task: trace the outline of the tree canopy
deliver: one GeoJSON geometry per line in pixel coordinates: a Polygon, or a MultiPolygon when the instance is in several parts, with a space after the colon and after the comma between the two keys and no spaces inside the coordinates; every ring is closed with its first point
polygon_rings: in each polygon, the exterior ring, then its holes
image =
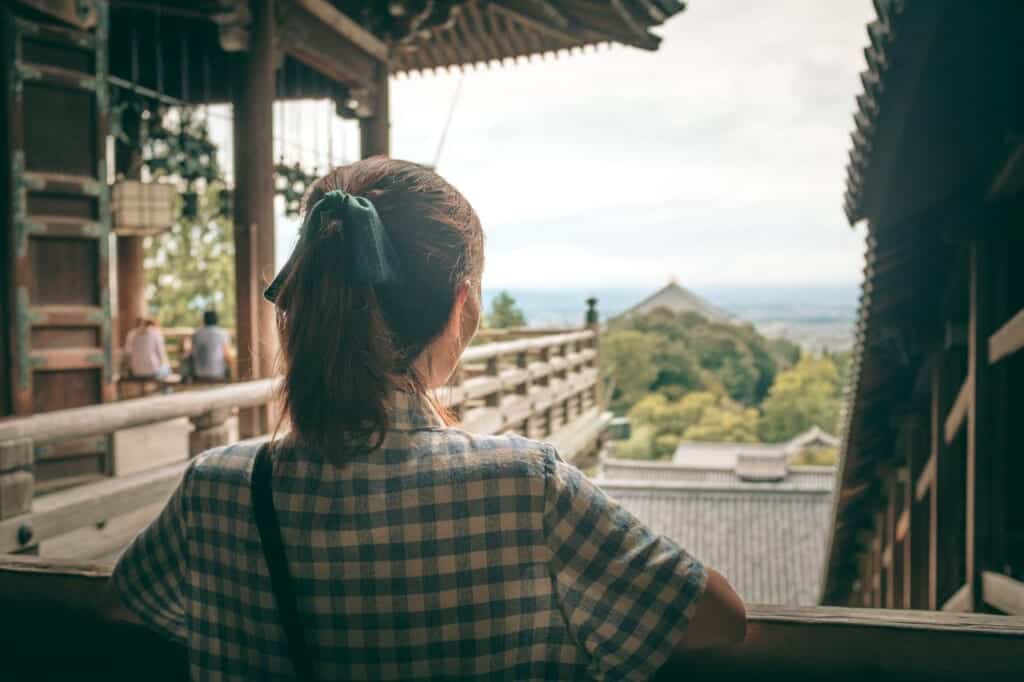
{"type": "Polygon", "coordinates": [[[486,318],[487,326],[493,328],[504,328],[525,326],[527,322],[525,315],[514,298],[506,291],[501,291],[491,302],[490,311],[486,318]]]}
{"type": "MultiPolygon", "coordinates": [[[[601,340],[601,358],[605,373],[612,378],[612,409],[631,418],[632,438],[616,447],[620,457],[669,458],[681,441],[750,442],[779,442],[788,440],[813,426],[835,432],[848,363],[848,355],[802,356],[799,346],[783,339],[765,339],[751,325],[712,322],[695,313],[676,313],[661,309],[615,322],[601,340]]],[[[800,453],[800,461],[807,463],[834,462],[835,450],[800,453]]]]}
{"type": "Polygon", "coordinates": [[[678,398],[690,391],[709,391],[748,406],[759,404],[768,393],[778,371],[791,365],[800,352],[798,346],[782,339],[769,341],[748,324],[733,324],[709,321],[695,312],[677,313],[664,308],[614,322],[602,340],[602,354],[606,355],[607,369],[616,387],[611,406],[620,413],[626,413],[646,392],[659,392],[671,398],[678,398]],[[640,385],[653,373],[645,391],[640,385]]]}
{"type": "Polygon", "coordinates": [[[833,359],[828,356],[802,358],[794,367],[781,373],[762,405],[762,416],[759,427],[760,437],[767,442],[779,442],[789,439],[813,426],[818,426],[833,433],[838,425],[842,388],[839,371],[833,359]]]}

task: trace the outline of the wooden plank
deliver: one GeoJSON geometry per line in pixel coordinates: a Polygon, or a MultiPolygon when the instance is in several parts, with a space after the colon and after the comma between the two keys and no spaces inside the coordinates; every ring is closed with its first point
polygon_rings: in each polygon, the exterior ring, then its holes
{"type": "Polygon", "coordinates": [[[936,464],[936,452],[932,451],[915,485],[915,491],[914,496],[917,501],[922,500],[934,484],[936,464]]]}
{"type": "Polygon", "coordinates": [[[941,611],[948,612],[956,612],[965,613],[973,611],[974,607],[972,589],[970,583],[964,583],[941,607],[941,611]]]}
{"type": "Polygon", "coordinates": [[[1016,580],[1008,576],[996,572],[984,571],[982,575],[983,600],[988,604],[1007,614],[1012,615],[1024,616],[1024,582],[1016,580]]]}
{"type": "Polygon", "coordinates": [[[30,316],[34,325],[57,326],[90,326],[99,325],[103,323],[104,312],[102,306],[55,304],[49,305],[37,305],[30,308],[30,316]]]}
{"type": "Polygon", "coordinates": [[[974,376],[969,374],[959,389],[957,396],[944,421],[944,438],[947,445],[952,443],[960,428],[965,424],[974,391],[974,376]]]}
{"type": "Polygon", "coordinates": [[[120,478],[108,479],[36,498],[31,513],[0,521],[0,552],[10,552],[23,546],[24,533],[23,528],[28,528],[31,533],[30,542],[35,543],[136,510],[170,494],[180,480],[190,461],[183,461],[120,478]]]}
{"type": "Polygon", "coordinates": [[[83,348],[54,348],[42,350],[34,350],[29,353],[30,361],[39,368],[49,371],[54,370],[83,369],[103,367],[105,363],[102,347],[85,347],[83,348]]]}
{"type": "Polygon", "coordinates": [[[995,364],[1021,350],[1024,346],[1024,307],[988,338],[988,359],[990,364],[995,364]]]}

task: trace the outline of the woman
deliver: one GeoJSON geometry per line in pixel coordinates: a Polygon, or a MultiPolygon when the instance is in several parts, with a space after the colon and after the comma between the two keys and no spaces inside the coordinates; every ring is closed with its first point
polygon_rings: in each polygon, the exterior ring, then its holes
{"type": "Polygon", "coordinates": [[[434,172],[412,163],[374,157],[334,171],[311,188],[305,222],[295,252],[265,294],[278,308],[288,433],[263,450],[248,442],[210,451],[195,459],[161,516],[125,551],[112,578],[123,603],[141,620],[187,643],[194,677],[247,680],[278,676],[310,679],[499,676],[514,678],[647,677],[674,652],[743,639],[745,621],[742,603],[723,578],[641,524],[557,455],[552,446],[515,436],[485,436],[464,432],[429,393],[447,382],[480,320],[484,235],[469,202],[434,172]]]}

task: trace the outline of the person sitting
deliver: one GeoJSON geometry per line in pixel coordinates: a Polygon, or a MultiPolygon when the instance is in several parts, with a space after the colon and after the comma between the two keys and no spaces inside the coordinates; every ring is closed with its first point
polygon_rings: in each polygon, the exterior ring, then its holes
{"type": "Polygon", "coordinates": [[[480,323],[484,236],[478,217],[466,199],[436,173],[418,164],[376,157],[335,170],[312,185],[296,249],[264,295],[276,305],[283,366],[281,397],[287,430],[268,443],[244,442],[211,450],[193,459],[161,514],[125,549],[113,573],[111,594],[136,618],[187,645],[193,679],[367,679],[497,677],[516,679],[645,678],[674,654],[744,639],[744,604],[721,575],[643,524],[546,444],[515,435],[475,434],[462,429],[433,393],[446,384],[480,323]]]}
{"type": "Polygon", "coordinates": [[[130,345],[126,344],[129,355],[129,366],[132,377],[139,379],[153,379],[161,382],[170,375],[171,371],[165,345],[164,338],[154,318],[148,318],[143,321],[142,327],[134,330],[130,337],[130,345]]]}
{"type": "Polygon", "coordinates": [[[228,333],[218,326],[219,320],[218,313],[214,310],[206,310],[203,315],[203,326],[196,330],[192,336],[191,351],[189,355],[190,370],[189,374],[192,378],[208,381],[222,381],[227,378],[231,357],[230,339],[228,333]]]}

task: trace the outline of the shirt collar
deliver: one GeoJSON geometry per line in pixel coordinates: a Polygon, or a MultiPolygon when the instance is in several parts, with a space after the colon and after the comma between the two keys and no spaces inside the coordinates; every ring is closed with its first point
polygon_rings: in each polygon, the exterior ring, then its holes
{"type": "Polygon", "coordinates": [[[389,398],[388,410],[390,430],[406,431],[442,427],[446,425],[444,421],[427,398],[419,393],[398,390],[394,390],[389,398]]]}

